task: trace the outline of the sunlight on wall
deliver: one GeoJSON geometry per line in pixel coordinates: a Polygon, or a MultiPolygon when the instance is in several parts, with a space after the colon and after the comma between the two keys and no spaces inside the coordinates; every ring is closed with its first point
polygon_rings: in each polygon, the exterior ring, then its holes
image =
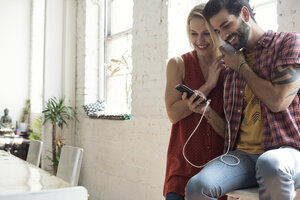
{"type": "Polygon", "coordinates": [[[258,24],[262,29],[266,31],[269,30],[277,31],[278,27],[277,20],[277,1],[275,0],[251,0],[250,3],[250,4],[254,9],[255,16],[254,16],[258,24]]]}

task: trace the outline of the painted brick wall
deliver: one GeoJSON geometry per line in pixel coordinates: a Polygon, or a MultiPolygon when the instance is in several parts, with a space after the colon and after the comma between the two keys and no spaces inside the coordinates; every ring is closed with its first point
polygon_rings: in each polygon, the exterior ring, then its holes
{"type": "MultiPolygon", "coordinates": [[[[97,96],[94,92],[96,87],[96,70],[93,66],[96,62],[90,55],[95,52],[95,46],[87,46],[89,38],[96,36],[84,31],[84,27],[96,23],[97,13],[91,6],[100,1],[92,0],[78,0],[77,15],[77,67],[76,104],[79,114],[79,121],[75,137],[76,145],[84,148],[83,162],[79,184],[84,186],[88,189],[91,200],[128,200],[141,199],[146,200],[163,199],[162,192],[165,170],[165,161],[171,126],[166,114],[164,103],[165,73],[167,60],[171,57],[184,53],[189,47],[187,43],[185,28],[186,16],[192,6],[203,1],[196,0],[187,2],[179,0],[134,0],[134,15],[132,53],[133,64],[132,89],[132,119],[128,121],[116,121],[96,119],[88,119],[81,108],[84,102],[94,101],[97,96]]],[[[279,29],[286,30],[299,30],[299,25],[296,21],[299,10],[293,8],[295,4],[299,4],[297,0],[279,1],[279,29]]]]}
{"type": "Polygon", "coordinates": [[[278,27],[279,25],[278,31],[284,31],[282,32],[289,31],[295,31],[299,32],[300,30],[300,20],[299,22],[300,16],[300,1],[296,0],[278,0],[278,9],[277,7],[278,15],[278,27]]]}
{"type": "Polygon", "coordinates": [[[168,45],[167,2],[159,0],[138,0],[134,1],[133,47],[132,54],[133,63],[132,98],[132,119],[128,121],[116,121],[96,119],[89,119],[85,116],[81,106],[94,98],[93,92],[95,73],[93,73],[93,57],[88,57],[94,52],[87,39],[94,36],[89,35],[82,28],[96,23],[96,13],[89,12],[97,1],[78,0],[77,39],[77,96],[76,103],[79,113],[79,121],[76,133],[76,145],[84,148],[83,162],[79,184],[84,186],[88,189],[91,200],[111,200],[120,199],[124,200],[141,199],[146,200],[161,199],[165,170],[165,161],[170,129],[170,123],[167,118],[164,105],[165,70],[168,57],[168,45]]]}

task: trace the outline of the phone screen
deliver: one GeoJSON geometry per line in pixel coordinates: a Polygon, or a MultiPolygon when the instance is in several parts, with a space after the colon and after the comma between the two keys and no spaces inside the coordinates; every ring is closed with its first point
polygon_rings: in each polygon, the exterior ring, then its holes
{"type": "MultiPolygon", "coordinates": [[[[194,91],[185,85],[183,84],[178,84],[176,87],[177,90],[183,93],[185,92],[187,93],[187,97],[190,98],[194,93],[194,91]]],[[[196,101],[201,97],[198,93],[197,96],[194,100],[195,101],[196,101]]],[[[205,98],[205,100],[201,102],[201,104],[206,103],[207,100],[205,98]]]]}

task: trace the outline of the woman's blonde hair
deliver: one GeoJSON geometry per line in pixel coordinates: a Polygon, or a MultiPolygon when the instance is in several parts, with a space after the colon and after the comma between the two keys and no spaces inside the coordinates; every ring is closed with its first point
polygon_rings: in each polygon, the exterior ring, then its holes
{"type": "Polygon", "coordinates": [[[187,32],[189,41],[191,46],[193,46],[192,41],[191,43],[190,28],[190,23],[193,18],[199,18],[204,20],[206,24],[211,37],[215,48],[217,49],[219,46],[219,38],[217,34],[215,32],[212,27],[207,21],[203,15],[203,11],[205,6],[205,3],[201,3],[201,4],[195,6],[190,12],[187,19],[187,32]]]}

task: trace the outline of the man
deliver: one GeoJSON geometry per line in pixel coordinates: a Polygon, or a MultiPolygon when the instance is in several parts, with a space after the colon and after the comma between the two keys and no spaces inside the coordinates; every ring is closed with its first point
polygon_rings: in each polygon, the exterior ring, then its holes
{"type": "Polygon", "coordinates": [[[300,188],[300,96],[299,92],[300,80],[300,33],[276,33],[271,31],[265,32],[256,24],[248,0],[209,0],[204,10],[204,16],[224,41],[234,47],[236,51],[227,51],[225,46],[220,48],[227,66],[225,84],[224,104],[226,119],[228,124],[225,139],[225,150],[230,149],[229,154],[237,157],[226,156],[211,162],[199,173],[190,179],[186,187],[186,200],[215,199],[235,189],[248,187],[259,186],[259,198],[263,200],[292,200],[295,196],[295,189],[300,188]]]}

